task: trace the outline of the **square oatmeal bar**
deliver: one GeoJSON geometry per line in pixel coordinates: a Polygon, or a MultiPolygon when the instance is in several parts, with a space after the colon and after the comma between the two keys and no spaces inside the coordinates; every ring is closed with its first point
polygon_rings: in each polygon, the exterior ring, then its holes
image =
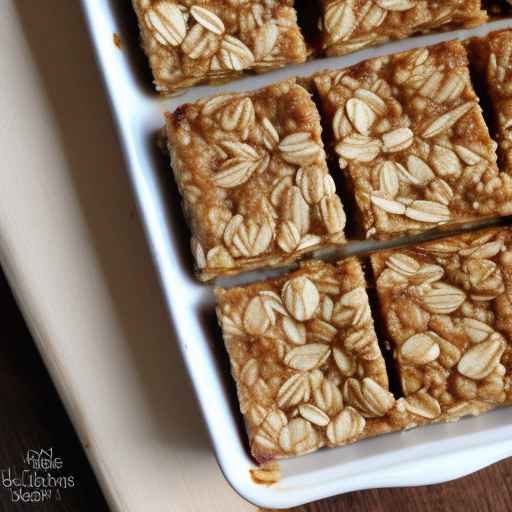
{"type": "Polygon", "coordinates": [[[207,280],[214,277],[292,261],[302,254],[332,243],[344,242],[345,215],[332,178],[328,172],[322,140],[319,114],[308,92],[291,79],[251,93],[225,94],[184,105],[171,114],[167,114],[167,130],[172,166],[183,201],[184,210],[192,231],[192,248],[200,279],[207,280]]]}
{"type": "Polygon", "coordinates": [[[221,81],[236,78],[245,70],[264,71],[291,63],[304,62],[307,56],[306,47],[298,25],[292,0],[252,0],[248,2],[217,0],[132,0],[138,17],[143,47],[149,59],[157,90],[165,94],[170,94],[180,89],[200,82],[221,81]]]}
{"type": "Polygon", "coordinates": [[[360,229],[367,235],[383,239],[406,233],[418,232],[443,224],[484,217],[499,216],[512,213],[512,177],[499,171],[496,162],[496,143],[491,139],[470,79],[467,54],[461,43],[453,41],[434,46],[373,59],[343,70],[324,72],[314,78],[327,124],[331,127],[331,148],[339,159],[339,166],[346,174],[357,203],[360,229]]]}
{"type": "Polygon", "coordinates": [[[432,420],[455,420],[467,414],[475,415],[501,404],[512,403],[512,305],[510,293],[512,282],[512,230],[508,228],[481,231],[396,250],[377,253],[371,257],[376,279],[381,314],[393,349],[408,410],[432,420]]]}
{"type": "Polygon", "coordinates": [[[438,30],[445,30],[477,26],[487,20],[486,11],[482,9],[480,0],[349,0],[320,0],[323,12],[321,27],[323,47],[329,56],[338,56],[353,52],[365,47],[383,43],[389,40],[403,39],[417,33],[426,33],[438,30]]]}
{"type": "Polygon", "coordinates": [[[217,315],[231,363],[232,374],[236,384],[240,408],[243,413],[249,437],[251,451],[256,461],[261,463],[277,458],[304,454],[325,446],[340,446],[368,436],[399,429],[414,421],[407,412],[403,400],[396,401],[388,389],[388,379],[384,360],[379,349],[367,296],[365,279],[359,262],[352,258],[333,265],[313,260],[302,264],[300,269],[281,277],[239,288],[217,290],[217,315]]]}
{"type": "Polygon", "coordinates": [[[472,65],[476,72],[477,77],[482,81],[482,87],[488,96],[494,119],[493,133],[498,143],[498,157],[502,170],[512,175],[512,29],[490,33],[486,38],[472,40],[469,45],[472,58],[472,65]]]}

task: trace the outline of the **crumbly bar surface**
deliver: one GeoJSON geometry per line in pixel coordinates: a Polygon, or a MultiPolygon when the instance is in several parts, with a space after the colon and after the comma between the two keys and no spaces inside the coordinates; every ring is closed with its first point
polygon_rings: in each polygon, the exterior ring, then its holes
{"type": "Polygon", "coordinates": [[[467,414],[478,414],[498,405],[512,402],[512,305],[510,295],[512,280],[512,229],[494,229],[446,239],[398,250],[374,254],[371,258],[376,278],[381,312],[394,353],[404,394],[411,409],[431,420],[455,420],[467,414]]]}
{"type": "Polygon", "coordinates": [[[307,55],[305,43],[297,24],[296,13],[293,7],[293,0],[252,0],[240,2],[232,0],[132,0],[138,17],[143,47],[149,59],[156,87],[162,93],[169,94],[199,82],[212,81],[223,81],[237,77],[245,70],[264,71],[291,63],[304,62],[307,55]]]}
{"type": "Polygon", "coordinates": [[[512,175],[512,29],[490,33],[486,38],[473,40],[470,45],[472,56],[472,63],[485,86],[486,91],[489,96],[494,115],[494,134],[498,143],[499,162],[504,170],[512,175]]]}
{"type": "Polygon", "coordinates": [[[323,15],[321,22],[324,49],[328,55],[335,56],[343,55],[365,47],[383,43],[389,40],[403,39],[415,33],[424,33],[440,29],[450,29],[476,26],[487,21],[487,14],[481,7],[481,0],[321,0],[323,15]]]}
{"type": "Polygon", "coordinates": [[[244,416],[253,456],[260,463],[273,459],[308,453],[324,446],[339,446],[368,436],[399,429],[415,423],[403,399],[397,401],[389,391],[385,364],[378,345],[365,287],[365,279],[359,262],[355,259],[347,259],[334,266],[320,261],[308,261],[296,272],[241,288],[217,289],[217,315],[231,363],[232,374],[236,383],[241,412],[244,416]]]}
{"type": "Polygon", "coordinates": [[[361,227],[368,237],[387,238],[400,234],[417,232],[442,224],[482,217],[505,215],[512,212],[512,176],[498,170],[496,163],[496,143],[491,140],[470,78],[466,51],[459,42],[452,41],[447,43],[370,60],[344,70],[321,73],[315,79],[326,121],[330,125],[333,150],[339,158],[339,166],[347,174],[356,199],[361,227]]]}
{"type": "Polygon", "coordinates": [[[183,201],[184,210],[192,231],[192,250],[201,280],[255,268],[288,262],[307,252],[331,243],[344,242],[345,213],[326,165],[318,112],[307,91],[291,79],[249,94],[224,94],[183,106],[167,116],[168,140],[172,166],[183,201]]]}

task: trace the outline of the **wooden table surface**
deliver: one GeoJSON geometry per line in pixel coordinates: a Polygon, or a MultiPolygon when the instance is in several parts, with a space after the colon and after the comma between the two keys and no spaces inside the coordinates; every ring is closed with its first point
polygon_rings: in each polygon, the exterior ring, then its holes
{"type": "MultiPolygon", "coordinates": [[[[21,457],[30,448],[52,447],[65,463],[65,473],[75,476],[76,486],[62,493],[62,499],[44,504],[13,504],[7,491],[0,487],[0,512],[28,511],[55,512],[104,512],[108,508],[85,456],[16,304],[3,274],[0,274],[0,301],[3,314],[3,341],[0,345],[0,389],[3,390],[0,402],[0,468],[20,466],[21,457]]],[[[499,512],[512,511],[512,459],[508,459],[465,478],[441,485],[399,489],[389,489],[355,492],[310,504],[293,510],[293,512],[332,512],[336,511],[365,512],[407,512],[411,511],[476,512],[499,512]]]]}

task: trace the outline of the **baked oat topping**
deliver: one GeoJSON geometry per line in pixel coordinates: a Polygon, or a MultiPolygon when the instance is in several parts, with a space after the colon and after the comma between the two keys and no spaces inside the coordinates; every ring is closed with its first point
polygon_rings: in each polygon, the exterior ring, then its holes
{"type": "Polygon", "coordinates": [[[466,52],[459,42],[449,42],[440,45],[371,60],[341,71],[320,73],[315,79],[325,115],[332,127],[333,150],[339,158],[339,166],[350,176],[366,234],[383,238],[396,234],[423,230],[438,224],[485,216],[500,215],[512,212],[512,182],[509,175],[499,172],[496,163],[495,143],[491,140],[470,80],[466,52]]]}
{"type": "Polygon", "coordinates": [[[169,149],[173,168],[193,234],[191,246],[202,279],[293,260],[299,255],[327,244],[344,242],[345,213],[326,165],[318,112],[308,93],[291,79],[250,94],[223,94],[181,107],[168,118],[169,149]]]}
{"type": "Polygon", "coordinates": [[[231,361],[233,375],[236,381],[241,408],[246,420],[253,454],[258,461],[310,452],[326,444],[332,445],[341,444],[359,437],[365,428],[365,417],[383,416],[395,403],[387,390],[387,378],[374,331],[360,267],[354,259],[336,267],[320,262],[309,262],[299,271],[275,280],[230,290],[217,290],[218,307],[217,313],[231,361]]]}
{"type": "Polygon", "coordinates": [[[476,26],[487,21],[486,11],[482,9],[480,0],[461,1],[457,0],[434,1],[414,0],[322,0],[323,14],[320,26],[323,37],[323,46],[328,55],[343,55],[371,45],[380,44],[388,40],[402,39],[419,32],[427,32],[440,28],[459,28],[476,26]]]}
{"type": "Polygon", "coordinates": [[[324,446],[339,446],[369,436],[413,426],[423,422],[433,407],[428,398],[410,403],[408,412],[405,399],[396,400],[389,390],[385,364],[378,345],[361,267],[356,258],[339,262],[336,266],[315,260],[302,264],[300,270],[275,279],[229,290],[217,289],[217,314],[231,362],[232,373],[236,383],[240,407],[246,422],[252,454],[258,462],[308,453],[324,446]]]}
{"type": "Polygon", "coordinates": [[[512,402],[512,332],[510,325],[512,306],[507,290],[510,286],[512,258],[512,231],[508,229],[494,229],[373,255],[372,262],[375,272],[382,316],[394,349],[395,357],[408,410],[430,419],[454,420],[463,415],[483,412],[494,406],[512,402]]]}
{"type": "Polygon", "coordinates": [[[232,79],[245,70],[262,71],[282,66],[288,63],[303,62],[306,57],[305,43],[298,27],[292,0],[250,0],[241,2],[214,0],[133,0],[140,24],[143,45],[150,62],[157,89],[164,93],[172,93],[181,88],[203,81],[232,79]]]}

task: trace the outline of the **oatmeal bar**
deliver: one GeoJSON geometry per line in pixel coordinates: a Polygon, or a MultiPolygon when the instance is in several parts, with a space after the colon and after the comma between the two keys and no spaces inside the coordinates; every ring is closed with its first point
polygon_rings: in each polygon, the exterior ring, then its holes
{"type": "Polygon", "coordinates": [[[382,43],[389,40],[403,39],[417,33],[425,33],[433,31],[472,27],[484,23],[487,19],[486,11],[482,9],[480,0],[349,0],[321,0],[323,14],[321,24],[321,29],[324,49],[328,55],[335,56],[343,55],[366,47],[382,43]]]}
{"type": "Polygon", "coordinates": [[[308,453],[324,446],[340,446],[368,436],[399,429],[414,421],[406,411],[403,400],[396,400],[389,391],[385,364],[378,345],[365,287],[365,279],[359,262],[352,258],[339,262],[336,266],[315,260],[303,263],[299,270],[281,277],[239,288],[215,290],[218,302],[217,315],[231,363],[232,374],[236,383],[241,412],[244,416],[253,457],[261,463],[277,458],[308,453]]]}
{"type": "Polygon", "coordinates": [[[220,0],[132,0],[138,17],[143,47],[149,59],[157,90],[163,93],[168,94],[200,82],[229,80],[240,76],[243,70],[264,71],[291,63],[304,62],[307,55],[305,44],[298,25],[292,0],[252,0],[248,2],[239,2],[220,0]]]}
{"type": "Polygon", "coordinates": [[[346,173],[358,205],[359,222],[366,235],[382,239],[406,233],[418,232],[442,224],[477,218],[503,215],[512,212],[512,176],[497,170],[496,143],[492,141],[482,115],[479,100],[471,84],[466,51],[460,42],[452,41],[447,43],[370,60],[344,70],[327,72],[317,75],[315,79],[326,121],[330,125],[333,150],[339,158],[339,165],[346,173]]]}
{"type": "Polygon", "coordinates": [[[371,258],[376,279],[381,312],[394,353],[408,410],[431,420],[455,420],[467,414],[478,414],[498,405],[512,402],[512,306],[510,293],[512,282],[512,229],[493,229],[427,243],[414,247],[374,254],[371,258]]]}
{"type": "Polygon", "coordinates": [[[192,232],[192,250],[202,280],[255,268],[292,261],[301,254],[329,244],[344,242],[345,214],[325,162],[319,115],[307,91],[291,79],[251,93],[220,95],[180,107],[172,114],[167,114],[167,129],[172,165],[192,232]]]}
{"type": "Polygon", "coordinates": [[[472,56],[472,64],[476,71],[477,76],[483,81],[483,85],[490,101],[494,116],[494,134],[498,144],[498,156],[502,170],[512,175],[512,29],[490,33],[486,38],[473,40],[470,44],[470,48],[472,56]]]}

